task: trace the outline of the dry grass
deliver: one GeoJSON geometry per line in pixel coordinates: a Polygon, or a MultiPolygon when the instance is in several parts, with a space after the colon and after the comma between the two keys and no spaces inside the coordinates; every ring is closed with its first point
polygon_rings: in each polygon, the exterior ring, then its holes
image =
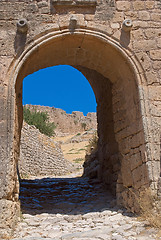
{"type": "Polygon", "coordinates": [[[151,189],[148,188],[140,193],[139,197],[137,197],[137,199],[139,206],[140,210],[140,214],[139,218],[142,220],[146,220],[149,224],[148,225],[152,227],[158,228],[160,231],[160,235],[161,233],[161,202],[159,198],[155,195],[152,193],[151,189]]]}
{"type": "Polygon", "coordinates": [[[86,146],[88,143],[88,141],[86,140],[81,142],[75,143],[63,143],[61,146],[62,151],[63,151],[64,158],[72,162],[74,162],[75,159],[80,158],[85,159],[86,151],[86,146]]]}
{"type": "Polygon", "coordinates": [[[84,158],[77,158],[73,160],[75,163],[80,163],[80,164],[84,162],[84,158]]]}

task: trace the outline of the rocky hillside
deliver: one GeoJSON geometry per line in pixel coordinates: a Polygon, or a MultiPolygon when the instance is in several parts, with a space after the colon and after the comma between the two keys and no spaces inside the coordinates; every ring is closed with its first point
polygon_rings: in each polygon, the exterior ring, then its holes
{"type": "Polygon", "coordinates": [[[54,122],[57,127],[56,128],[56,134],[62,136],[60,135],[69,134],[74,134],[85,131],[91,129],[97,129],[97,120],[96,113],[92,112],[87,114],[87,116],[84,116],[82,112],[76,111],[72,112],[72,114],[68,114],[63,110],[58,108],[52,107],[43,106],[35,105],[26,105],[26,107],[29,107],[31,111],[32,110],[37,109],[35,110],[40,111],[47,112],[49,116],[49,120],[50,122],[54,122]]]}

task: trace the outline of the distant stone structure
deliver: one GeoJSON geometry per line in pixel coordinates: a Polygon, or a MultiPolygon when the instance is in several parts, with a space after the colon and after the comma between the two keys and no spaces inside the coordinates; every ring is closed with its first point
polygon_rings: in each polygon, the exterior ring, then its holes
{"type": "MultiPolygon", "coordinates": [[[[82,72],[92,86],[97,101],[98,143],[99,178],[116,193],[117,203],[134,211],[138,211],[136,197],[146,187],[157,193],[160,180],[160,148],[161,108],[161,0],[69,0],[0,0],[0,6],[0,138],[0,238],[7,237],[12,231],[19,217],[20,210],[19,197],[19,184],[17,174],[17,168],[20,150],[20,140],[23,116],[22,107],[22,84],[24,77],[40,69],[61,64],[67,64],[73,66],[82,72]]],[[[43,84],[47,84],[45,78],[43,84]]]]}
{"type": "Polygon", "coordinates": [[[24,122],[23,125],[21,136],[20,152],[19,169],[20,176],[24,178],[27,178],[31,176],[54,176],[64,175],[68,173],[73,172],[75,169],[72,163],[64,159],[63,153],[61,149],[60,144],[56,142],[51,138],[39,132],[40,131],[33,126],[31,126],[24,122]]]}

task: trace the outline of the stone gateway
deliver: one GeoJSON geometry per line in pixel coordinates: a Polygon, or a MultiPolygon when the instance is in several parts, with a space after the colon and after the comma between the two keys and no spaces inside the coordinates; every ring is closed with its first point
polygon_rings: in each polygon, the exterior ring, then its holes
{"type": "Polygon", "coordinates": [[[116,195],[118,203],[134,211],[138,211],[136,196],[146,188],[150,187],[152,191],[157,193],[160,180],[160,164],[161,88],[161,5],[159,0],[127,0],[123,1],[117,0],[26,0],[0,0],[0,7],[0,138],[0,236],[4,237],[11,233],[20,215],[19,192],[19,185],[17,170],[20,148],[20,140],[23,116],[22,111],[22,85],[24,77],[40,69],[61,64],[71,65],[81,71],[92,86],[97,101],[98,141],[98,159],[100,167],[99,172],[100,178],[116,195]]]}

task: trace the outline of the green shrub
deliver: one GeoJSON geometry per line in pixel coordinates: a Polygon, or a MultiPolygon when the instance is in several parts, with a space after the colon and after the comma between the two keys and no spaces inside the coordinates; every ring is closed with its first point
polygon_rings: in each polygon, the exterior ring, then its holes
{"type": "Polygon", "coordinates": [[[23,110],[23,114],[25,122],[29,124],[29,125],[33,125],[42,133],[48,136],[53,136],[55,134],[54,130],[56,127],[54,123],[55,122],[49,122],[49,120],[48,113],[44,112],[37,112],[36,108],[34,111],[30,111],[30,109],[25,106],[24,106],[23,110]]]}

